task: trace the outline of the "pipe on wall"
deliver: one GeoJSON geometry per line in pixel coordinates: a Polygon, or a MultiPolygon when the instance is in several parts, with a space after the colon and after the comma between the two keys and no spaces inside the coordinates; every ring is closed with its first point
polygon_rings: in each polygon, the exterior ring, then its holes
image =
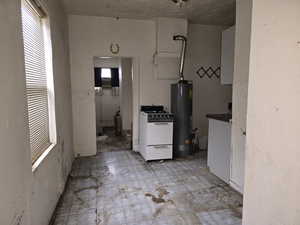
{"type": "Polygon", "coordinates": [[[184,73],[183,75],[185,61],[186,49],[187,42],[187,38],[185,36],[181,35],[175,35],[174,37],[173,35],[173,40],[176,41],[182,41],[182,46],[180,58],[180,68],[179,72],[180,80],[183,81],[184,79],[184,73]]]}

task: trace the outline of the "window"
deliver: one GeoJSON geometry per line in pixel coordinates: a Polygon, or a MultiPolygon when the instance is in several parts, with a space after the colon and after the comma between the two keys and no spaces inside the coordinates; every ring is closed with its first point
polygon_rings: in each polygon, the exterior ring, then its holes
{"type": "Polygon", "coordinates": [[[94,72],[95,90],[97,95],[104,95],[103,88],[112,90],[111,93],[114,96],[119,96],[119,88],[120,84],[119,79],[119,68],[115,67],[116,68],[108,68],[94,67],[94,72]]]}
{"type": "Polygon", "coordinates": [[[102,68],[101,71],[102,86],[105,88],[109,88],[113,87],[111,85],[111,69],[109,68],[102,68]]]}
{"type": "Polygon", "coordinates": [[[54,103],[54,99],[52,67],[52,56],[50,36],[48,30],[48,26],[46,14],[34,0],[22,0],[22,21],[24,50],[25,70],[26,80],[26,91],[28,110],[30,141],[32,163],[34,163],[50,146],[56,142],[54,103]]]}
{"type": "Polygon", "coordinates": [[[111,79],[111,69],[109,68],[102,68],[102,75],[101,73],[102,78],[106,78],[111,79]]]}

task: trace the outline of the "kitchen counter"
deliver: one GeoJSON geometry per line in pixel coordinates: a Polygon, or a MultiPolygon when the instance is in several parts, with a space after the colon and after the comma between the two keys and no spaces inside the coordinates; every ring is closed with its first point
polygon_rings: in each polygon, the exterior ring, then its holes
{"type": "Polygon", "coordinates": [[[213,119],[222,121],[226,122],[230,122],[230,121],[232,118],[232,114],[226,113],[224,114],[207,114],[206,117],[210,119],[213,119]]]}

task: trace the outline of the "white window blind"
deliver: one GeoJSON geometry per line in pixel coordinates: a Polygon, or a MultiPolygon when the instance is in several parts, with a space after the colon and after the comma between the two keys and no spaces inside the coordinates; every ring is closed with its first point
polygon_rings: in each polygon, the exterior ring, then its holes
{"type": "Polygon", "coordinates": [[[42,18],[30,3],[25,0],[22,0],[22,18],[23,32],[24,48],[25,62],[26,84],[26,90],[28,105],[28,111],[29,125],[30,139],[32,162],[36,161],[41,154],[50,146],[49,127],[48,93],[45,52],[44,35],[42,18]]]}

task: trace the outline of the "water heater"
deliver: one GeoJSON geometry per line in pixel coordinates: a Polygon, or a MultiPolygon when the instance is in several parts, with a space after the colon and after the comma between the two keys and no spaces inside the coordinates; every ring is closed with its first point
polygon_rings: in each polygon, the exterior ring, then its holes
{"type": "Polygon", "coordinates": [[[192,83],[184,79],[183,71],[184,67],[185,59],[186,45],[187,41],[186,37],[179,35],[173,37],[174,41],[182,41],[182,49],[181,54],[179,76],[180,80],[175,84],[171,84],[171,111],[174,115],[173,143],[173,153],[174,157],[180,157],[187,156],[192,154],[192,116],[193,88],[192,83]]]}

